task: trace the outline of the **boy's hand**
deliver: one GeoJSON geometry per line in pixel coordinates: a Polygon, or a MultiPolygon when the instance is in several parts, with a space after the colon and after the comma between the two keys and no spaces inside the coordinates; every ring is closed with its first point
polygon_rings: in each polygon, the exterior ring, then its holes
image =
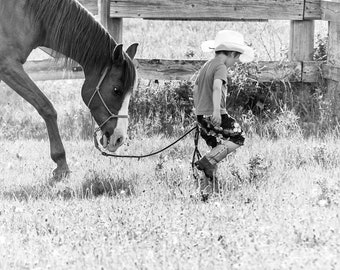
{"type": "Polygon", "coordinates": [[[211,120],[211,121],[214,126],[219,127],[221,124],[221,116],[220,111],[215,112],[214,110],[211,120]]]}

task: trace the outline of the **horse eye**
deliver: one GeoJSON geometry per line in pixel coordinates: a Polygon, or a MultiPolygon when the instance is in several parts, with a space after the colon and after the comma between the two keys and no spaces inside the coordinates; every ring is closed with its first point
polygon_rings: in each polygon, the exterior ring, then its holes
{"type": "Polygon", "coordinates": [[[113,92],[114,94],[119,96],[122,95],[123,92],[117,87],[113,87],[113,92]]]}

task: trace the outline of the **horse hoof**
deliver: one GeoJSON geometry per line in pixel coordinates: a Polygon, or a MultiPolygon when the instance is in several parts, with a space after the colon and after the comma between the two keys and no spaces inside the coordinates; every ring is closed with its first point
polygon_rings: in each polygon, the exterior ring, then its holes
{"type": "Polygon", "coordinates": [[[57,182],[58,182],[68,177],[71,173],[72,172],[68,169],[66,170],[62,170],[57,168],[53,171],[53,175],[51,180],[57,182]]]}

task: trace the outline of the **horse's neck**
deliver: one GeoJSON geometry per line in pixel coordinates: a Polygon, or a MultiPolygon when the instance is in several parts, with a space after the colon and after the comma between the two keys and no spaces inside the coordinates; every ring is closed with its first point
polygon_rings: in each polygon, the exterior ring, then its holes
{"type": "MultiPolygon", "coordinates": [[[[40,9],[36,6],[36,2],[32,0],[33,8],[32,6],[32,11],[35,15],[35,19],[39,21],[42,28],[40,30],[44,35],[45,37],[42,45],[47,47],[79,63],[82,67],[98,65],[105,66],[111,61],[111,55],[116,44],[108,32],[98,23],[94,19],[88,12],[73,1],[54,0],[62,7],[58,9],[53,5],[54,11],[44,9],[40,9]],[[54,14],[60,12],[60,17],[54,14]]],[[[42,2],[42,4],[46,4],[46,2],[42,2]]],[[[56,3],[51,1],[50,3],[56,3]]]]}
{"type": "Polygon", "coordinates": [[[52,56],[53,57],[57,58],[61,58],[61,59],[65,57],[66,62],[70,63],[74,61],[76,62],[83,67],[85,67],[84,62],[79,56],[73,54],[59,48],[58,48],[52,44],[47,43],[43,43],[46,48],[42,48],[44,52],[45,52],[52,56]]]}

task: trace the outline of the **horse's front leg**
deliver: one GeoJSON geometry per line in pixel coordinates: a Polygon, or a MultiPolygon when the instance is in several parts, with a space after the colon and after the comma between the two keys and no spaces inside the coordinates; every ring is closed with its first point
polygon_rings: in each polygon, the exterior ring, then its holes
{"type": "Polygon", "coordinates": [[[69,169],[66,161],[66,157],[64,147],[62,143],[57,123],[57,114],[52,104],[31,79],[24,70],[22,64],[15,61],[2,61],[0,63],[0,79],[4,81],[9,86],[27,101],[34,106],[45,121],[47,127],[50,143],[50,151],[52,160],[57,164],[57,168],[53,172],[54,178],[59,179],[69,174],[69,169]]]}

